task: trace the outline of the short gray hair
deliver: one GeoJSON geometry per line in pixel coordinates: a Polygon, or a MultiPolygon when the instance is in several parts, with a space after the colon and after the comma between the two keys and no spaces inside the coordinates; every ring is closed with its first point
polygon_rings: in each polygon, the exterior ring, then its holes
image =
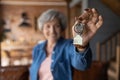
{"type": "Polygon", "coordinates": [[[37,23],[38,21],[38,27],[41,31],[43,29],[43,25],[48,21],[52,20],[56,18],[59,20],[61,27],[62,31],[63,30],[65,29],[67,25],[66,20],[66,18],[64,14],[54,9],[50,9],[42,13],[38,19],[37,23]]]}

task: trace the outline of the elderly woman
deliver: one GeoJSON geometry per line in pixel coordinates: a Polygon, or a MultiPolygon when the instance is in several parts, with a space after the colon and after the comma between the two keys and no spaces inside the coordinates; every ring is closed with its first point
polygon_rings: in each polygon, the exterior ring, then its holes
{"type": "Polygon", "coordinates": [[[76,22],[72,29],[73,37],[75,37],[76,33],[74,29],[76,23],[84,23],[87,31],[82,35],[81,36],[83,40],[82,45],[77,46],[73,44],[73,40],[71,39],[64,39],[61,35],[61,33],[65,30],[66,26],[66,22],[65,17],[62,13],[56,10],[52,9],[46,11],[42,14],[41,15],[38,20],[39,28],[42,32],[46,39],[46,41],[36,45],[33,50],[33,62],[30,68],[30,79],[33,80],[72,80],[72,68],[74,68],[80,70],[85,70],[90,66],[92,59],[92,54],[90,48],[88,44],[90,40],[96,32],[100,26],[101,26],[103,21],[101,16],[99,15],[95,9],[89,9],[85,10],[83,14],[80,16],[76,18],[76,22]],[[88,16],[88,15],[92,15],[93,16],[88,16]]]}

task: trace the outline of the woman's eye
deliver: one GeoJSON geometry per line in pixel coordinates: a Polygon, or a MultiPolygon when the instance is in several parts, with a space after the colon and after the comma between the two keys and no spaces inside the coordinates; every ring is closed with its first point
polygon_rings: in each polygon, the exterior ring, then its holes
{"type": "Polygon", "coordinates": [[[46,26],[46,28],[50,28],[50,26],[46,26]]]}
{"type": "Polygon", "coordinates": [[[59,28],[60,26],[61,25],[57,25],[55,26],[59,28]]]}

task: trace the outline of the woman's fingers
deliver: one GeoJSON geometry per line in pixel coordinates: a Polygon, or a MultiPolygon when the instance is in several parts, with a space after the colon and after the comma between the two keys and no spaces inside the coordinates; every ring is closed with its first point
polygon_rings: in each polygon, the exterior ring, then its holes
{"type": "Polygon", "coordinates": [[[98,20],[96,23],[94,23],[91,21],[88,23],[88,27],[91,32],[92,30],[92,33],[96,33],[96,31],[100,28],[103,23],[103,19],[101,15],[100,17],[99,15],[98,20]]]}
{"type": "Polygon", "coordinates": [[[88,8],[84,10],[84,12],[78,17],[80,18],[88,20],[90,15],[91,15],[92,12],[91,9],[88,8]]]}
{"type": "MultiPolygon", "coordinates": [[[[87,32],[92,32],[93,34],[97,32],[95,31],[99,30],[97,29],[100,28],[103,23],[103,19],[102,16],[99,16],[98,11],[94,8],[92,9],[86,9],[83,14],[75,19],[75,24],[74,25],[79,24],[77,23],[82,23],[86,25],[86,28],[87,32]]],[[[73,27],[74,27],[75,26],[73,26],[73,27]]]]}
{"type": "Polygon", "coordinates": [[[96,23],[98,19],[98,15],[99,16],[97,11],[94,7],[92,10],[93,17],[92,15],[91,21],[94,23],[96,23]]]}
{"type": "Polygon", "coordinates": [[[101,15],[98,17],[98,22],[96,23],[96,27],[99,28],[100,28],[103,23],[103,19],[101,15]]]}
{"type": "Polygon", "coordinates": [[[101,27],[102,23],[103,25],[103,20],[102,16],[99,15],[97,10],[94,8],[92,10],[92,15],[93,15],[90,20],[89,20],[87,24],[92,32],[96,32],[99,27],[101,27]]]}

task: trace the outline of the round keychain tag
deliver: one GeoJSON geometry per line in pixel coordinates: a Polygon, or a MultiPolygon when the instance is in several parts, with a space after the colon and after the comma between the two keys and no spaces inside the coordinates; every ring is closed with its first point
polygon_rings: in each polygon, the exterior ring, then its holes
{"type": "Polygon", "coordinates": [[[80,23],[81,24],[76,24],[74,28],[74,30],[77,34],[82,35],[82,34],[84,30],[84,26],[85,28],[84,24],[80,23]]]}

